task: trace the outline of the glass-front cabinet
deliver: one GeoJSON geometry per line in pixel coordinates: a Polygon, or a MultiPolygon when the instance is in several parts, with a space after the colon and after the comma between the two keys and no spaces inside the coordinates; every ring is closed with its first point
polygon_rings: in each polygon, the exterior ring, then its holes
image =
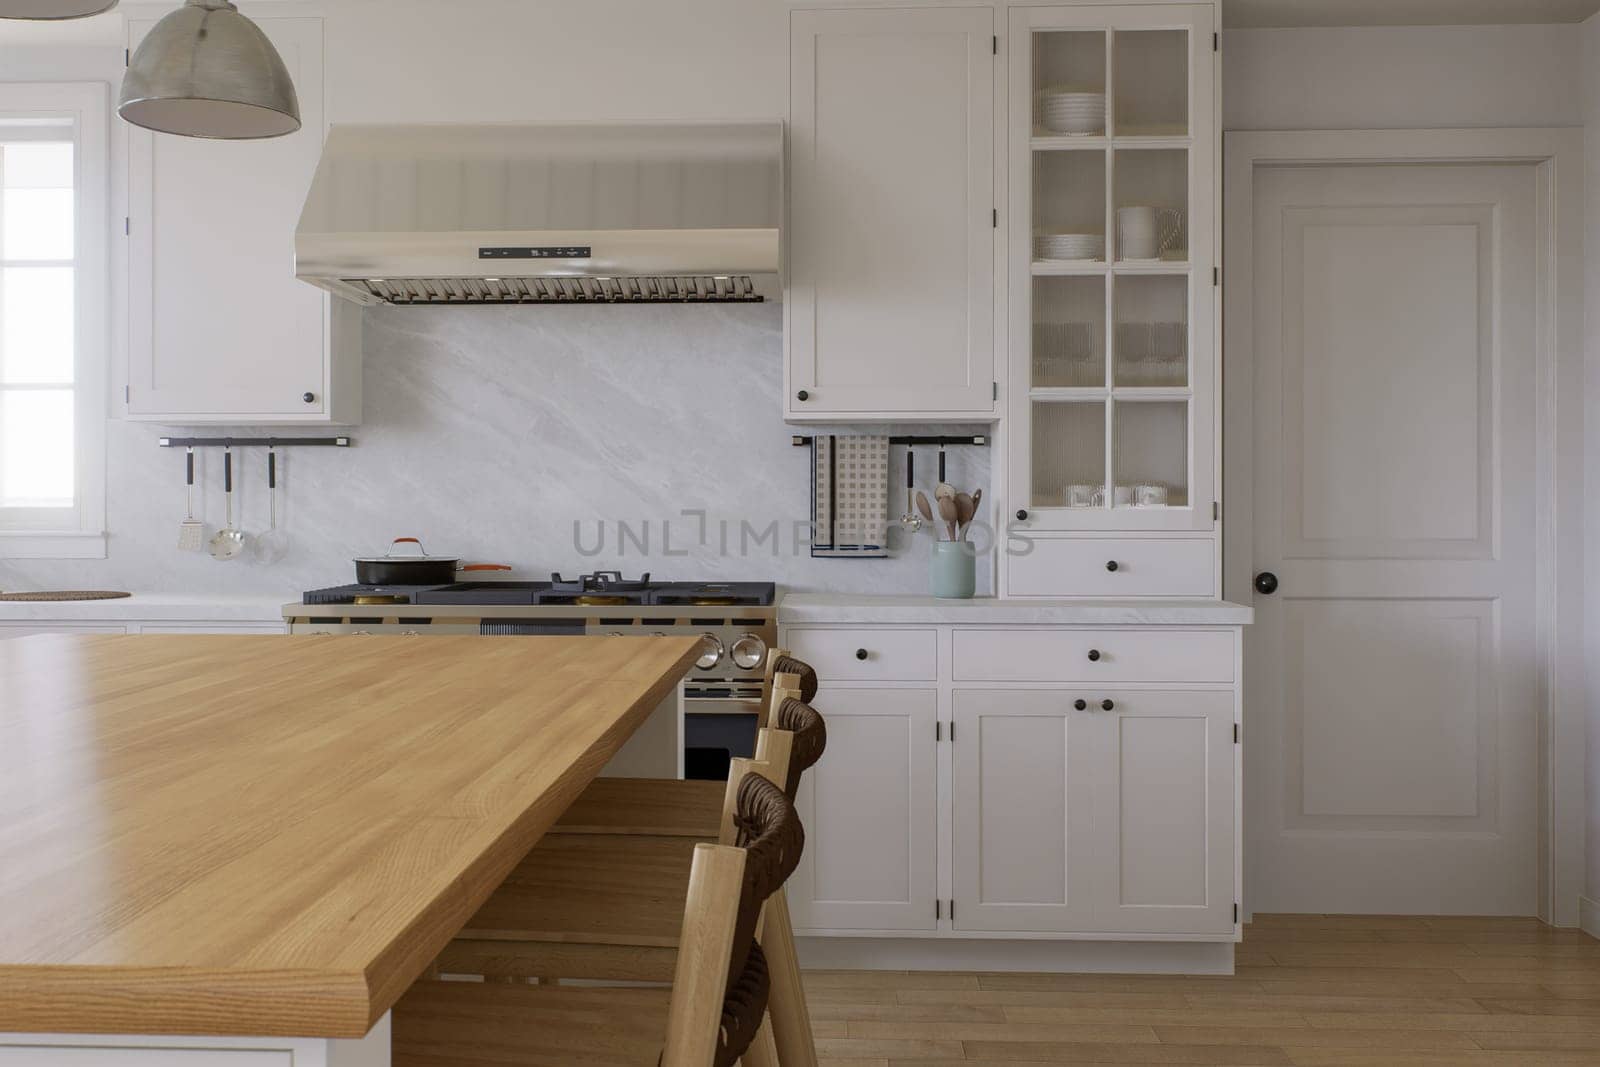
{"type": "Polygon", "coordinates": [[[1011,8],[1009,67],[1011,373],[1008,432],[1012,508],[1033,532],[1213,530],[1217,455],[1217,180],[1213,6],[1207,3],[1011,8]]]}

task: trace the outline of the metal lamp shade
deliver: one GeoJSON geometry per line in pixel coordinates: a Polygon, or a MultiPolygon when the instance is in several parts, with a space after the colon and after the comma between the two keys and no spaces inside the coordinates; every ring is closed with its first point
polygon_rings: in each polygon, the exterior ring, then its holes
{"type": "Polygon", "coordinates": [[[9,19],[44,20],[56,20],[82,18],[103,13],[116,6],[117,0],[0,0],[0,18],[9,19]]]}
{"type": "Polygon", "coordinates": [[[283,60],[261,29],[243,15],[227,0],[187,0],[185,6],[161,19],[132,54],[120,93],[119,114],[130,123],[157,131],[193,137],[223,139],[257,139],[291,134],[301,127],[297,95],[283,60]]]}

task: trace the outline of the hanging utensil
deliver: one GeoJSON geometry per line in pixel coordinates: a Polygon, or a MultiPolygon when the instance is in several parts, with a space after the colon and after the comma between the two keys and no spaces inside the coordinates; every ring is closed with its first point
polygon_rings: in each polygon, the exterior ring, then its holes
{"type": "Polygon", "coordinates": [[[210,540],[210,554],[219,561],[232,560],[244,549],[245,535],[233,526],[233,497],[231,449],[225,449],[224,469],[226,512],[226,525],[210,540]]]}
{"type": "Polygon", "coordinates": [[[177,546],[180,551],[191,552],[198,552],[204,544],[204,523],[195,517],[193,499],[194,495],[195,465],[194,449],[191,447],[186,450],[186,506],[187,518],[181,523],[177,546]]]}
{"type": "Polygon", "coordinates": [[[912,448],[908,446],[906,462],[906,510],[899,522],[914,533],[919,530],[922,524],[922,519],[916,514],[915,505],[914,453],[912,448]]]}
{"type": "Polygon", "coordinates": [[[288,552],[288,536],[278,527],[277,502],[278,498],[276,454],[275,447],[269,445],[268,451],[267,478],[269,493],[269,530],[254,540],[253,547],[256,558],[265,563],[279,562],[288,552]]]}

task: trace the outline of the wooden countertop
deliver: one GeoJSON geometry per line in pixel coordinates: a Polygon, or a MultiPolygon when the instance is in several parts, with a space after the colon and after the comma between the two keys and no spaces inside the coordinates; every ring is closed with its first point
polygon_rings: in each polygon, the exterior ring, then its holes
{"type": "Polygon", "coordinates": [[[137,636],[44,636],[0,641],[0,1031],[358,1037],[380,1018],[629,736],[668,695],[698,654],[697,638],[137,636]]]}

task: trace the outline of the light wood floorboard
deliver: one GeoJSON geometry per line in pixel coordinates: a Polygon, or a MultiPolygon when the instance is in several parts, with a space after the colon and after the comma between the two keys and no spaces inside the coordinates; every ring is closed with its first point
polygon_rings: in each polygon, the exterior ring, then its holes
{"type": "Polygon", "coordinates": [[[822,1067],[1009,1067],[1026,1064],[1072,1064],[1078,1067],[1187,1064],[1214,1067],[1600,1067],[1600,942],[1578,931],[1549,928],[1532,919],[1263,915],[1247,928],[1234,977],[810,971],[805,976],[822,1067]]]}

